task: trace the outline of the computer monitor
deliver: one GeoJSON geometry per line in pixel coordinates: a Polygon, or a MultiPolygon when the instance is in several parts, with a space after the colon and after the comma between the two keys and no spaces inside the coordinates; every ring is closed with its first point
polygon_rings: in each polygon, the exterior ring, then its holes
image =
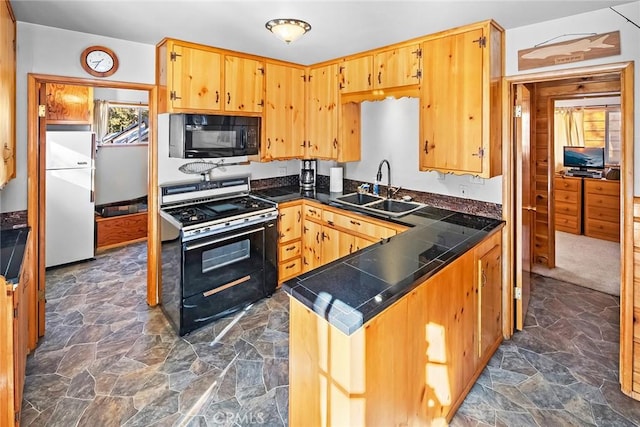
{"type": "Polygon", "coordinates": [[[565,146],[563,153],[563,166],[569,168],[574,168],[585,171],[588,169],[605,169],[604,147],[587,147],[565,146]]]}

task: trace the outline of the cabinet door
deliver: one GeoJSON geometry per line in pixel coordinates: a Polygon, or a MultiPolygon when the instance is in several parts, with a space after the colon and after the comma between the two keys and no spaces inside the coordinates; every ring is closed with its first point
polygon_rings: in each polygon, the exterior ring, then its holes
{"type": "Polygon", "coordinates": [[[374,88],[389,88],[420,84],[420,44],[413,45],[391,49],[380,52],[375,55],[375,65],[376,75],[374,81],[374,88]]]}
{"type": "Polygon", "coordinates": [[[436,170],[448,172],[482,174],[483,136],[483,50],[479,42],[483,36],[483,28],[478,28],[470,31],[425,41],[422,49],[424,60],[421,105],[421,129],[420,170],[436,170]]]}
{"type": "Polygon", "coordinates": [[[93,88],[88,86],[80,86],[56,84],[46,83],[47,109],[47,124],[91,124],[93,120],[93,88]]]}
{"type": "Polygon", "coordinates": [[[303,226],[302,240],[303,242],[303,254],[302,269],[304,273],[322,265],[322,225],[311,221],[305,220],[303,226]]]}
{"type": "Polygon", "coordinates": [[[267,161],[285,158],[301,158],[304,154],[304,121],[305,103],[304,70],[300,68],[268,63],[266,67],[266,100],[263,114],[265,135],[264,139],[264,147],[261,151],[262,159],[267,161]]]}
{"type": "Polygon", "coordinates": [[[302,221],[302,208],[301,203],[297,205],[284,207],[279,209],[279,242],[286,242],[300,238],[302,233],[301,223],[302,221]]]}
{"type": "Polygon", "coordinates": [[[373,59],[371,55],[347,60],[342,63],[339,68],[340,74],[340,90],[342,94],[367,91],[373,88],[373,59]]]}
{"type": "Polygon", "coordinates": [[[220,110],[222,97],[221,62],[221,54],[211,51],[175,44],[170,58],[175,58],[172,62],[172,75],[170,86],[169,101],[173,109],[210,110],[220,110]]]}
{"type": "Polygon", "coordinates": [[[0,188],[10,179],[15,176],[15,85],[16,81],[15,30],[16,26],[10,11],[10,5],[9,1],[3,1],[0,7],[0,67],[1,71],[0,76],[0,151],[2,157],[0,164],[0,188]]]}
{"type": "Polygon", "coordinates": [[[305,157],[312,158],[334,159],[337,157],[338,139],[338,88],[337,63],[325,66],[311,69],[309,77],[307,113],[307,146],[305,152],[305,157]]]}
{"type": "Polygon", "coordinates": [[[264,103],[264,64],[259,61],[247,58],[225,55],[225,89],[224,110],[231,112],[262,112],[264,103]]]}
{"type": "Polygon", "coordinates": [[[490,349],[500,338],[502,334],[501,307],[501,245],[497,242],[491,249],[479,258],[478,263],[478,285],[479,317],[478,334],[479,338],[478,353],[478,357],[482,359],[490,349]]]}

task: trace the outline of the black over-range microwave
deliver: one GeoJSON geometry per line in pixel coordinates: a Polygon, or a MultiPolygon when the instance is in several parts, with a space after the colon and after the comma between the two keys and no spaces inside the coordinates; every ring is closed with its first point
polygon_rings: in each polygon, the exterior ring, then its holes
{"type": "Polygon", "coordinates": [[[261,118],[255,117],[220,115],[185,114],[170,114],[169,121],[169,157],[180,158],[214,158],[253,155],[258,154],[259,150],[261,118]]]}

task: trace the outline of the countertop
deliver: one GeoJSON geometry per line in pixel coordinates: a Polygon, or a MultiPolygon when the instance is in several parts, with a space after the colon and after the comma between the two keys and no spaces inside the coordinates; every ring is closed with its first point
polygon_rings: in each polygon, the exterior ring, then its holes
{"type": "Polygon", "coordinates": [[[14,284],[18,283],[19,276],[22,263],[24,256],[25,247],[30,227],[23,227],[21,228],[16,228],[0,229],[0,275],[4,277],[7,282],[14,284]]]}
{"type": "MultiPolygon", "coordinates": [[[[490,234],[500,229],[504,221],[427,206],[410,214],[397,218],[381,218],[412,227],[407,231],[289,280],[283,284],[283,289],[293,297],[324,318],[331,324],[346,334],[351,334],[410,291],[483,240],[490,234]]],[[[320,190],[304,194],[296,187],[290,187],[291,193],[285,196],[286,187],[276,188],[281,195],[269,197],[265,190],[256,190],[258,194],[278,202],[300,199],[312,199],[325,204],[346,208],[331,200],[337,195],[320,190]]]]}

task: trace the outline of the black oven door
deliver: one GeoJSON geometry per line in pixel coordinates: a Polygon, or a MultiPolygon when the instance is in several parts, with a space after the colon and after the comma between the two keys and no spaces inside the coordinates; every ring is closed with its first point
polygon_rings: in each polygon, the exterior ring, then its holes
{"type": "Polygon", "coordinates": [[[183,243],[182,288],[183,305],[182,310],[181,334],[188,332],[215,318],[220,317],[266,296],[268,291],[265,286],[265,265],[269,251],[265,237],[267,224],[261,224],[183,243]]]}

